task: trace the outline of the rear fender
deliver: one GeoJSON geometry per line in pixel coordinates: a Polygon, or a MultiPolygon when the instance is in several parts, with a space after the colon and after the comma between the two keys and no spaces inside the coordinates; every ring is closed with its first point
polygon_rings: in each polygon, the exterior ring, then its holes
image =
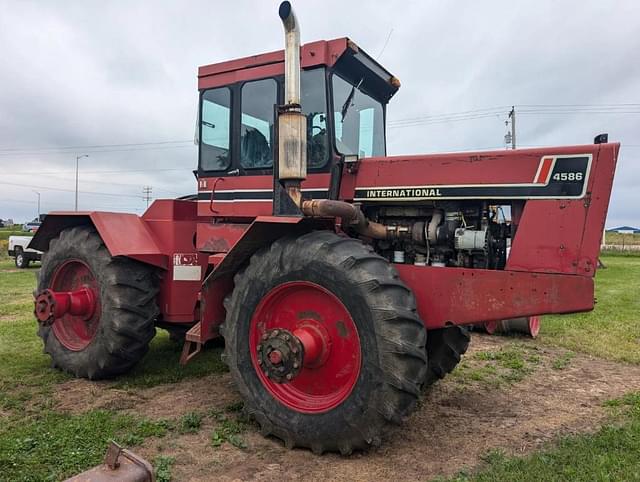
{"type": "Polygon", "coordinates": [[[210,262],[214,267],[205,280],[202,288],[200,308],[200,318],[201,322],[200,337],[201,344],[219,335],[219,327],[224,321],[226,314],[223,304],[225,298],[234,288],[233,277],[248,262],[252,255],[260,249],[271,244],[278,239],[290,235],[299,236],[307,232],[318,229],[335,229],[333,220],[329,220],[295,217],[262,216],[257,218],[226,254],[218,254],[210,256],[210,262]]]}
{"type": "Polygon", "coordinates": [[[62,230],[78,226],[92,225],[98,232],[112,256],[125,256],[167,270],[168,262],[168,256],[162,253],[151,231],[143,219],[134,214],[102,212],[52,212],[47,216],[31,241],[28,247],[40,251],[47,251],[51,240],[59,235],[62,230]]]}

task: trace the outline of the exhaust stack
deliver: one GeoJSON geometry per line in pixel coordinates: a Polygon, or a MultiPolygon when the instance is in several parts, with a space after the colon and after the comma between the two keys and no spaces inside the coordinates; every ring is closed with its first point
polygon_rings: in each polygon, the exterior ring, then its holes
{"type": "Polygon", "coordinates": [[[285,105],[280,106],[278,120],[278,177],[283,184],[287,192],[297,206],[301,206],[301,199],[300,184],[307,176],[307,144],[306,117],[301,113],[300,96],[300,35],[299,24],[289,1],[283,1],[279,8],[279,15],[282,21],[285,33],[285,105]]]}

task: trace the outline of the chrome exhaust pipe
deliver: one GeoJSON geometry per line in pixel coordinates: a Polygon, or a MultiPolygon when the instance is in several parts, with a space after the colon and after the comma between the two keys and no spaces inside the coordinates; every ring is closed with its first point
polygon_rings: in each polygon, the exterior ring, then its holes
{"type": "Polygon", "coordinates": [[[279,8],[279,15],[282,21],[285,33],[285,105],[280,107],[278,119],[278,175],[297,206],[301,206],[300,182],[306,178],[307,172],[307,142],[306,117],[301,113],[300,80],[300,31],[298,22],[289,1],[283,1],[279,8]]]}
{"type": "Polygon", "coordinates": [[[282,21],[285,32],[285,105],[300,105],[300,31],[298,21],[295,15],[292,7],[289,1],[283,1],[279,8],[279,15],[282,21]]]}

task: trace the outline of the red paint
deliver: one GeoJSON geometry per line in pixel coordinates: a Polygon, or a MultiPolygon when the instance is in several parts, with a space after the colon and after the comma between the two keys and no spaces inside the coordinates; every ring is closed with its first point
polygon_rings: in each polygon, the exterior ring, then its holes
{"type": "MultiPolygon", "coordinates": [[[[280,50],[200,67],[198,71],[198,90],[225,86],[240,81],[257,79],[280,75],[284,75],[284,51],[280,50]]],[[[301,47],[301,68],[306,69],[321,66],[332,66],[337,60],[348,48],[348,38],[340,38],[335,40],[325,41],[319,41],[306,44],[301,47]]]]}
{"type": "MultiPolygon", "coordinates": [[[[49,288],[53,295],[54,321],[52,327],[53,332],[60,343],[70,350],[75,351],[80,351],[87,347],[93,340],[98,330],[101,314],[100,291],[98,283],[93,273],[87,264],[77,259],[70,259],[58,267],[54,273],[49,288]]],[[[41,293],[36,300],[36,306],[45,299],[46,293],[41,293]]]]}
{"type": "Polygon", "coordinates": [[[401,264],[394,264],[402,279],[415,294],[418,312],[428,329],[440,328],[450,323],[462,325],[541,314],[582,312],[593,309],[593,281],[591,277],[568,275],[455,268],[425,267],[401,264]]]}
{"type": "Polygon", "coordinates": [[[535,338],[538,336],[540,328],[540,317],[536,315],[537,316],[530,316],[528,322],[529,320],[529,330],[531,337],[535,338]]]}
{"type": "Polygon", "coordinates": [[[543,184],[547,182],[553,161],[553,158],[544,158],[542,164],[540,171],[535,180],[536,183],[543,184]]]}
{"type": "Polygon", "coordinates": [[[358,379],[361,361],[361,349],[357,328],[348,310],[334,294],[319,285],[309,282],[298,281],[285,283],[271,290],[260,302],[251,320],[249,336],[249,349],[254,368],[265,389],[282,404],[296,411],[306,413],[322,413],[335,408],[349,396],[358,379]],[[258,364],[257,347],[265,333],[278,328],[288,330],[298,336],[305,349],[304,365],[299,374],[288,383],[277,383],[266,377],[258,364]],[[322,357],[323,350],[328,354],[322,357]]]}
{"type": "Polygon", "coordinates": [[[88,319],[94,314],[96,305],[94,292],[88,288],[84,287],[74,291],[62,292],[57,292],[47,289],[37,295],[35,301],[35,312],[37,319],[41,322],[46,322],[53,321],[68,313],[88,319]]]}
{"type": "MultiPolygon", "coordinates": [[[[242,218],[250,220],[258,216],[270,216],[273,211],[271,198],[258,201],[245,201],[235,202],[214,200],[211,204],[210,194],[218,177],[199,178],[199,192],[207,194],[207,199],[198,201],[198,216],[231,217],[242,218]]],[[[222,178],[225,182],[218,182],[215,186],[216,192],[227,192],[237,190],[260,190],[271,194],[273,187],[273,178],[269,175],[256,176],[248,175],[222,178]]],[[[302,183],[303,197],[309,197],[304,191],[320,189],[328,190],[330,179],[329,173],[309,174],[308,178],[302,183]]]]}
{"type": "Polygon", "coordinates": [[[330,352],[331,340],[329,333],[322,323],[316,320],[310,319],[303,322],[293,333],[301,342],[304,347],[305,352],[304,361],[304,366],[311,368],[318,367],[325,363],[330,352]]]}

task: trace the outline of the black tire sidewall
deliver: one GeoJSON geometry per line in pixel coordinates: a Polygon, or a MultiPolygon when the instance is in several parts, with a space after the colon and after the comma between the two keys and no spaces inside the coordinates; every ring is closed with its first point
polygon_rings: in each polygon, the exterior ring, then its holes
{"type": "Polygon", "coordinates": [[[109,285],[104,272],[105,262],[100,253],[89,252],[83,244],[73,245],[58,243],[52,252],[48,254],[40,269],[38,291],[49,288],[56,270],[63,264],[72,259],[84,262],[90,269],[100,289],[100,318],[98,328],[94,338],[86,347],[78,351],[71,350],[66,347],[58,340],[52,327],[41,327],[44,336],[46,348],[59,365],[65,369],[79,376],[86,376],[86,368],[94,363],[96,359],[104,358],[106,332],[110,329],[111,320],[109,316],[110,299],[104,288],[109,285]]]}
{"type": "MultiPolygon", "coordinates": [[[[263,278],[244,286],[238,298],[244,300],[236,309],[236,318],[234,338],[234,350],[237,355],[237,366],[244,385],[255,405],[268,415],[274,425],[280,427],[284,426],[303,427],[309,432],[309,445],[314,440],[325,437],[354,438],[362,436],[351,432],[355,429],[347,421],[356,414],[364,412],[376,404],[372,401],[378,396],[376,388],[381,384],[377,344],[373,317],[363,293],[354,287],[354,282],[348,276],[348,272],[339,269],[328,263],[313,259],[308,261],[300,268],[283,273],[276,269],[265,270],[263,278]],[[308,281],[319,285],[332,292],[346,307],[356,326],[360,343],[361,363],[359,376],[349,396],[335,408],[323,413],[302,413],[288,407],[277,400],[270,394],[262,383],[251,360],[248,343],[251,320],[255,309],[268,292],[279,285],[293,281],[308,281]]],[[[275,434],[286,438],[286,434],[275,434]]],[[[296,438],[300,441],[299,434],[296,438]]]]}
{"type": "Polygon", "coordinates": [[[28,267],[29,265],[29,261],[22,250],[16,252],[15,259],[15,263],[16,267],[20,269],[24,269],[28,267]]]}

